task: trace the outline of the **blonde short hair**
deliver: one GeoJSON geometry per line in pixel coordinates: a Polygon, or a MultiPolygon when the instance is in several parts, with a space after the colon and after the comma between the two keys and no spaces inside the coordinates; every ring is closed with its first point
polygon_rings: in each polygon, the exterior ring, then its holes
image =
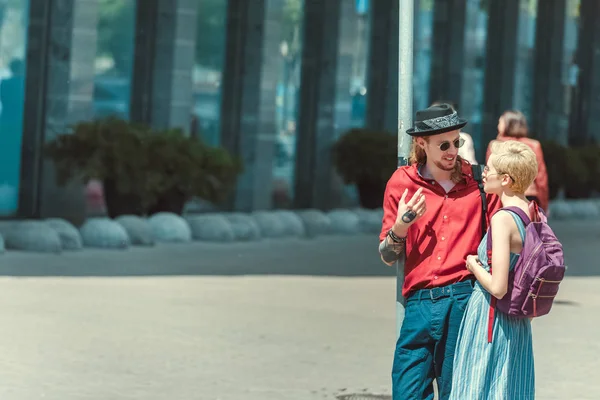
{"type": "Polygon", "coordinates": [[[491,148],[491,154],[493,155],[492,164],[499,174],[506,174],[510,176],[513,181],[511,188],[514,192],[523,194],[533,182],[537,175],[538,169],[538,165],[535,153],[531,149],[528,145],[514,140],[510,140],[502,142],[498,141],[493,142],[491,148]]]}

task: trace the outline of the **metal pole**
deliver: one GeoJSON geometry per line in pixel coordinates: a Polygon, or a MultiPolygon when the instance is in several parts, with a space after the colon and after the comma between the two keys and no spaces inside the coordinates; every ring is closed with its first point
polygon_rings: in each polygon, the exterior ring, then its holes
{"type": "MultiPolygon", "coordinates": [[[[408,164],[408,159],[411,143],[411,137],[404,132],[412,125],[413,103],[413,92],[412,88],[413,70],[413,36],[414,0],[399,0],[399,53],[398,86],[398,167],[408,164]]],[[[404,317],[405,298],[404,300],[401,290],[404,282],[404,260],[401,259],[397,264],[396,313],[397,315],[396,334],[398,338],[404,317]]]]}

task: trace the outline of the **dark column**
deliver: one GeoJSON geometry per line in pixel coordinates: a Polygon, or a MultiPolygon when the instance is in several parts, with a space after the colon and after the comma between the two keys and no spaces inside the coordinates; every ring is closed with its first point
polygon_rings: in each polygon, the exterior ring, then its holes
{"type": "MultiPolygon", "coordinates": [[[[274,120],[268,127],[266,122],[261,125],[260,110],[267,114],[267,120],[273,120],[275,103],[274,98],[275,85],[269,86],[266,94],[270,96],[271,103],[261,106],[262,88],[261,84],[263,72],[272,74],[277,65],[270,66],[273,62],[263,68],[263,46],[265,23],[265,0],[256,0],[251,3],[246,0],[229,0],[227,18],[226,52],[223,78],[221,116],[221,141],[224,147],[232,152],[241,156],[244,163],[245,170],[238,182],[233,208],[243,211],[270,208],[272,163],[275,129],[274,120]],[[269,134],[260,135],[261,127],[269,134]],[[264,110],[271,107],[271,111],[264,110]]],[[[270,49],[279,54],[279,41],[271,44],[270,49]]]]}
{"type": "Polygon", "coordinates": [[[467,0],[435,0],[434,5],[432,46],[432,59],[430,85],[429,89],[431,102],[438,100],[448,100],[458,104],[460,100],[463,71],[463,60],[467,4],[467,0]]]}
{"type": "Polygon", "coordinates": [[[155,59],[155,45],[157,33],[155,29],[149,27],[156,26],[158,3],[159,0],[138,0],[136,6],[136,25],[134,43],[134,55],[132,80],[131,84],[130,117],[131,120],[150,124],[152,119],[153,79],[153,75],[155,59]]]}
{"type": "Polygon", "coordinates": [[[334,174],[331,163],[331,146],[335,138],[334,113],[336,89],[336,70],[338,53],[337,49],[339,32],[340,0],[306,0],[305,4],[302,61],[302,70],[300,94],[296,164],[295,173],[295,190],[294,203],[296,208],[307,208],[312,207],[328,209],[334,206],[330,195],[334,174]]]}
{"type": "Polygon", "coordinates": [[[371,26],[368,64],[366,122],[368,128],[380,130],[385,130],[396,133],[398,123],[398,36],[398,12],[399,2],[395,0],[379,0],[370,2],[371,12],[371,26]]]}
{"type": "Polygon", "coordinates": [[[533,81],[533,97],[532,112],[530,118],[530,130],[539,138],[550,138],[566,143],[568,120],[564,112],[563,70],[562,66],[565,22],[566,0],[553,0],[551,1],[538,1],[535,42],[534,73],[532,77],[533,81]]]}
{"type": "Polygon", "coordinates": [[[600,23],[600,3],[596,0],[581,0],[580,13],[580,26],[577,53],[575,62],[579,69],[579,77],[573,98],[571,113],[571,122],[569,130],[569,145],[583,145],[593,143],[600,143],[600,23]]]}
{"type": "Polygon", "coordinates": [[[65,0],[61,1],[31,0],[28,36],[24,132],[22,166],[22,184],[19,215],[23,217],[63,217],[78,223],[85,218],[84,192],[81,183],[59,188],[56,184],[53,164],[42,156],[42,145],[60,134],[68,132],[69,125],[92,117],[92,109],[97,33],[97,0],[65,0]]]}
{"type": "Polygon", "coordinates": [[[131,116],[133,120],[145,122],[157,128],[178,127],[189,130],[193,103],[192,92],[192,71],[194,66],[197,4],[197,0],[138,0],[137,7],[136,50],[135,50],[131,116]]]}
{"type": "Polygon", "coordinates": [[[482,139],[477,154],[485,154],[488,143],[497,136],[497,120],[501,114],[513,106],[516,57],[516,48],[518,29],[519,0],[490,0],[488,4],[489,10],[488,31],[486,43],[486,57],[485,66],[482,139]]]}

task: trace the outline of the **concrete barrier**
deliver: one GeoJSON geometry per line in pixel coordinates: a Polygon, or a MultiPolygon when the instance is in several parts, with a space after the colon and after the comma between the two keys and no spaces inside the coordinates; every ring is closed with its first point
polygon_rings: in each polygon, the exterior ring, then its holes
{"type": "Polygon", "coordinates": [[[185,219],[176,214],[172,213],[161,212],[151,216],[148,220],[152,229],[153,235],[157,242],[176,243],[184,243],[192,241],[192,233],[190,228],[185,219]]]}
{"type": "Polygon", "coordinates": [[[81,250],[83,247],[83,241],[80,234],[79,230],[73,225],[69,222],[63,219],[57,218],[51,218],[45,220],[48,225],[57,232],[62,246],[62,250],[71,251],[81,250]]]}
{"type": "Polygon", "coordinates": [[[186,217],[186,220],[190,227],[193,240],[221,242],[226,243],[235,240],[234,232],[230,223],[223,215],[213,214],[186,217]]]}
{"type": "Polygon", "coordinates": [[[6,233],[5,240],[5,245],[7,249],[34,252],[60,253],[62,250],[62,244],[58,233],[46,223],[42,221],[28,220],[30,221],[21,221],[17,223],[6,233]]]}
{"type": "Polygon", "coordinates": [[[130,239],[125,229],[117,222],[108,218],[92,218],[85,222],[80,229],[81,236],[85,247],[111,249],[127,249],[130,245],[130,239]]]}
{"type": "Polygon", "coordinates": [[[233,213],[229,214],[225,214],[224,216],[229,222],[234,235],[234,240],[241,241],[253,241],[261,239],[261,233],[260,228],[254,218],[249,215],[240,213],[233,213]]]}
{"type": "Polygon", "coordinates": [[[331,221],[328,215],[323,212],[319,210],[313,209],[299,210],[297,213],[303,222],[305,228],[306,236],[311,238],[316,237],[322,235],[327,235],[332,233],[331,221]]]}
{"type": "Polygon", "coordinates": [[[331,228],[331,232],[333,233],[345,235],[354,235],[358,233],[362,232],[361,221],[357,213],[351,210],[343,209],[331,210],[327,215],[330,221],[331,228]]]}
{"type": "Polygon", "coordinates": [[[155,241],[153,231],[149,222],[144,218],[134,215],[125,215],[117,218],[114,220],[118,223],[125,229],[129,237],[131,245],[138,246],[155,246],[155,241]]]}

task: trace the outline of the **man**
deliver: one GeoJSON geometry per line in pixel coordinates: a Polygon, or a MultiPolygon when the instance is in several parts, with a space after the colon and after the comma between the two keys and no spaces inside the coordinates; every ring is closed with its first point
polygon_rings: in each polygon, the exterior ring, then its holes
{"type": "MultiPolygon", "coordinates": [[[[405,316],[395,351],[392,375],[394,400],[433,399],[433,378],[437,380],[439,399],[448,399],[451,389],[454,350],[462,317],[473,286],[473,276],[465,267],[466,256],[477,253],[477,248],[483,235],[483,211],[481,194],[470,164],[457,155],[462,143],[459,130],[466,124],[448,104],[441,104],[417,112],[414,127],[406,132],[413,138],[409,165],[396,170],[388,182],[384,198],[384,214],[379,248],[382,260],[390,266],[405,255],[403,295],[406,299],[405,316]]],[[[498,197],[486,196],[488,216],[500,206],[498,197]]]]}

